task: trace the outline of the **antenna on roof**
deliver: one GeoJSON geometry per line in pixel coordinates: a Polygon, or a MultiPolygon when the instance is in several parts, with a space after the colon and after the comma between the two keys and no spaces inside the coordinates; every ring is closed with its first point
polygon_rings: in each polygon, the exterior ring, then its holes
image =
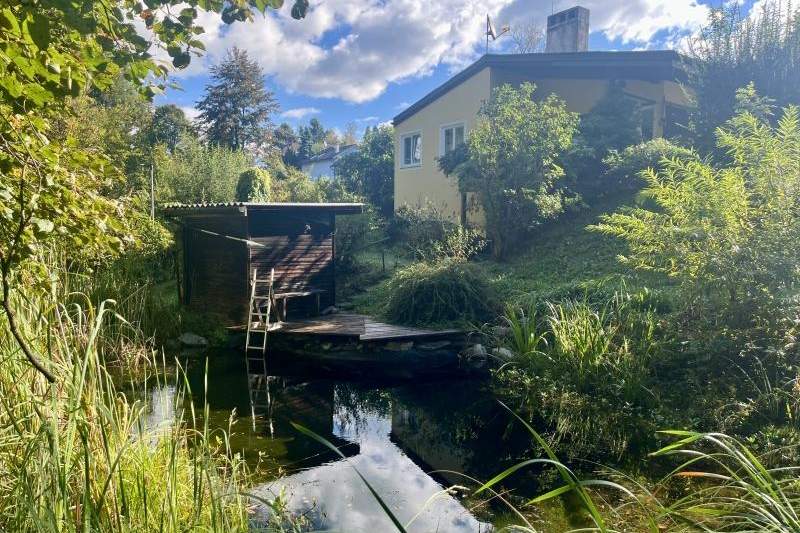
{"type": "Polygon", "coordinates": [[[486,19],[486,30],[485,34],[486,38],[486,42],[485,53],[488,54],[489,52],[489,38],[491,37],[492,41],[494,41],[510,31],[510,27],[506,25],[502,27],[499,33],[496,32],[492,24],[489,14],[487,14],[486,19]]]}

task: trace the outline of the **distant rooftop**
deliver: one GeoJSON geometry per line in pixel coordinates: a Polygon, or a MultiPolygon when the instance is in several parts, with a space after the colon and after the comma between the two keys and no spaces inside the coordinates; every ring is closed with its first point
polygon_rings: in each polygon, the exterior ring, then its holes
{"type": "Polygon", "coordinates": [[[335,159],[340,154],[346,150],[359,146],[356,144],[353,143],[349,144],[344,144],[336,146],[336,145],[327,147],[317,154],[305,160],[302,164],[317,162],[335,159]]]}
{"type": "Polygon", "coordinates": [[[213,202],[211,203],[193,203],[189,204],[175,203],[170,203],[162,205],[163,212],[169,216],[186,216],[194,214],[238,214],[246,217],[248,211],[266,211],[299,210],[309,211],[316,210],[329,211],[338,214],[357,214],[363,211],[363,203],[305,203],[289,202],[281,203],[259,202],[213,202]]]}

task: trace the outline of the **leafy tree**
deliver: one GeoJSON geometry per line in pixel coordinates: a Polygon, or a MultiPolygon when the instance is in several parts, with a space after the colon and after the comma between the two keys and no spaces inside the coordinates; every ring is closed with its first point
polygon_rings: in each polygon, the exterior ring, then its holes
{"type": "Polygon", "coordinates": [[[185,115],[182,109],[173,104],[167,104],[156,108],[149,126],[146,132],[146,138],[149,145],[154,146],[158,144],[164,144],[170,152],[174,150],[180,138],[185,135],[190,135],[194,133],[192,125],[185,115]]]}
{"type": "Polygon", "coordinates": [[[253,158],[245,152],[233,150],[223,146],[209,145],[204,144],[194,136],[185,133],[171,153],[162,145],[156,148],[154,154],[156,177],[157,197],[162,201],[174,201],[186,203],[203,202],[226,202],[235,200],[238,179],[241,174],[253,165],[253,158]]]}
{"type": "Polygon", "coordinates": [[[201,112],[198,119],[204,130],[207,139],[210,143],[236,150],[248,149],[257,152],[264,149],[270,139],[272,127],[270,116],[279,109],[272,92],[266,90],[263,72],[256,62],[250,59],[246,51],[235,48],[230,49],[221,63],[210,67],[212,82],[206,86],[203,98],[197,103],[197,107],[201,112]]]}
{"type": "Polygon", "coordinates": [[[149,148],[145,133],[150,127],[152,119],[152,107],[148,99],[143,96],[131,82],[119,75],[107,89],[92,91],[92,95],[83,95],[72,100],[69,112],[57,118],[57,131],[60,139],[73,138],[82,150],[95,154],[104,154],[127,176],[127,181],[115,181],[113,190],[105,189],[104,194],[121,197],[131,189],[139,187],[142,183],[145,170],[145,162],[149,162],[149,148]]]}
{"type": "Polygon", "coordinates": [[[604,169],[603,160],[611,151],[619,151],[643,141],[641,106],[637,101],[625,94],[623,88],[620,84],[612,82],[603,98],[598,102],[590,112],[580,117],[579,127],[572,146],[564,158],[565,169],[577,192],[585,196],[594,196],[605,191],[607,185],[601,178],[604,169]]]}
{"type": "Polygon", "coordinates": [[[312,145],[316,145],[324,143],[327,133],[327,131],[321,123],[317,118],[312,118],[309,123],[307,128],[309,132],[312,145]]]}
{"type": "Polygon", "coordinates": [[[266,202],[270,200],[271,176],[265,169],[254,167],[240,174],[236,189],[236,200],[242,202],[266,202]]]}
{"type": "Polygon", "coordinates": [[[299,131],[299,146],[297,154],[298,162],[298,167],[313,155],[313,145],[314,145],[311,132],[308,128],[300,126],[299,131]]]}
{"type": "Polygon", "coordinates": [[[282,123],[273,133],[273,139],[275,146],[281,155],[285,164],[299,168],[300,162],[299,153],[300,145],[300,140],[298,136],[290,125],[286,123],[282,123]]]}
{"type": "Polygon", "coordinates": [[[391,214],[393,210],[394,147],[393,130],[392,126],[382,126],[366,131],[362,144],[357,151],[344,155],[334,163],[333,168],[336,175],[343,183],[347,190],[359,196],[364,198],[379,209],[382,214],[387,216],[391,214]]]}
{"type": "Polygon", "coordinates": [[[645,184],[641,174],[648,169],[660,170],[669,162],[675,160],[689,160],[699,158],[693,150],[679,146],[666,139],[656,138],[644,143],[630,146],[621,151],[612,150],[603,161],[604,168],[601,181],[606,188],[616,191],[624,190],[633,191],[641,189],[645,184]]]}
{"type": "Polygon", "coordinates": [[[482,106],[476,123],[465,145],[439,160],[439,166],[447,175],[456,175],[462,192],[475,192],[486,217],[486,229],[495,257],[505,257],[527,231],[549,218],[554,217],[563,211],[562,195],[555,185],[564,172],[555,162],[569,148],[578,125],[578,115],[568,111],[564,102],[553,94],[538,102],[533,100],[535,85],[524,82],[518,89],[506,84],[496,88],[491,98],[482,106]]]}
{"type": "MultiPolygon", "coordinates": [[[[154,61],[147,52],[153,44],[165,46],[175,68],[188,66],[192,53],[204,48],[197,36],[203,29],[195,24],[200,11],[190,6],[177,11],[168,0],[148,0],[147,5],[127,0],[113,2],[40,0],[35,2],[16,2],[0,4],[0,180],[0,233],[0,271],[3,293],[2,304],[9,329],[29,361],[51,381],[55,379],[38,359],[16,326],[9,299],[22,267],[33,278],[25,283],[28,288],[48,283],[42,258],[49,247],[71,243],[72,253],[95,251],[97,255],[119,249],[121,241],[115,216],[119,205],[101,195],[113,179],[113,164],[102,156],[80,147],[70,135],[63,139],[52,123],[69,112],[68,98],[108,88],[121,74],[149,96],[164,89],[167,67],[154,61]],[[140,36],[133,20],[142,20],[154,33],[153,43],[140,36]]],[[[265,12],[268,6],[263,2],[248,0],[234,3],[204,2],[204,9],[221,13],[225,22],[252,19],[254,10],[265,12]]],[[[302,19],[308,6],[308,0],[295,0],[291,16],[302,19]]]]}
{"type": "Polygon", "coordinates": [[[744,13],[740,2],[730,2],[712,11],[707,25],[690,44],[689,53],[695,60],[690,81],[696,104],[690,114],[688,135],[694,146],[703,154],[715,151],[715,129],[736,114],[736,91],[752,82],[759,93],[772,100],[780,107],[800,102],[800,10],[794,9],[791,3],[783,0],[768,0],[760,5],[759,11],[753,14],[744,13]]]}
{"type": "Polygon", "coordinates": [[[659,272],[678,280],[695,308],[723,311],[723,316],[737,320],[753,317],[775,317],[774,312],[796,293],[800,255],[796,246],[788,246],[800,237],[800,220],[797,216],[797,207],[800,203],[800,113],[796,107],[788,107],[776,127],[748,112],[739,115],[717,131],[718,147],[730,155],[731,164],[719,167],[697,159],[675,159],[664,162],[662,171],[648,170],[643,173],[648,187],[642,192],[650,204],[605,216],[595,230],[618,237],[627,242],[631,252],[621,260],[635,268],[659,272]]]}
{"type": "Polygon", "coordinates": [[[316,118],[312,118],[307,126],[299,126],[299,132],[300,140],[299,157],[301,162],[304,161],[323,150],[328,145],[337,143],[338,139],[332,130],[326,130],[320,121],[316,118]]]}

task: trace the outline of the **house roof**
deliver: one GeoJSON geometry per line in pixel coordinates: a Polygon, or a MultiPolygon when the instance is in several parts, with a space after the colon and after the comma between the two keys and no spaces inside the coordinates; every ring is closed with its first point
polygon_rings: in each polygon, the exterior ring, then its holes
{"type": "Polygon", "coordinates": [[[393,124],[398,124],[415,114],[427,105],[487,67],[503,69],[532,69],[532,78],[603,79],[636,79],[648,81],[659,81],[668,80],[682,82],[688,81],[687,68],[690,59],[672,50],[660,51],[604,51],[560,53],[506,54],[487,54],[482,57],[394,117],[393,124]]]}
{"type": "Polygon", "coordinates": [[[283,210],[318,211],[332,212],[336,214],[360,214],[363,209],[363,203],[269,203],[247,202],[219,202],[215,203],[195,203],[189,204],[171,203],[161,206],[165,215],[179,217],[205,215],[229,215],[246,216],[249,211],[279,211],[283,210]]]}
{"type": "Polygon", "coordinates": [[[339,145],[338,150],[336,146],[329,146],[313,156],[303,161],[302,164],[324,161],[334,159],[347,149],[359,146],[356,144],[347,144],[345,145],[339,145]]]}

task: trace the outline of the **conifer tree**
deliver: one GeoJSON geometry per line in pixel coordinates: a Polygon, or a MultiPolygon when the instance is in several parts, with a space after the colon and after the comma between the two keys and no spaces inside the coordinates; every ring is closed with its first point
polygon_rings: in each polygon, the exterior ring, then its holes
{"type": "Polygon", "coordinates": [[[201,112],[197,120],[204,129],[208,141],[213,144],[227,147],[234,150],[264,151],[270,141],[272,127],[270,116],[279,109],[272,92],[266,89],[263,72],[256,62],[250,59],[246,51],[233,47],[221,63],[211,67],[212,82],[206,86],[204,97],[198,102],[197,107],[201,112]]]}

